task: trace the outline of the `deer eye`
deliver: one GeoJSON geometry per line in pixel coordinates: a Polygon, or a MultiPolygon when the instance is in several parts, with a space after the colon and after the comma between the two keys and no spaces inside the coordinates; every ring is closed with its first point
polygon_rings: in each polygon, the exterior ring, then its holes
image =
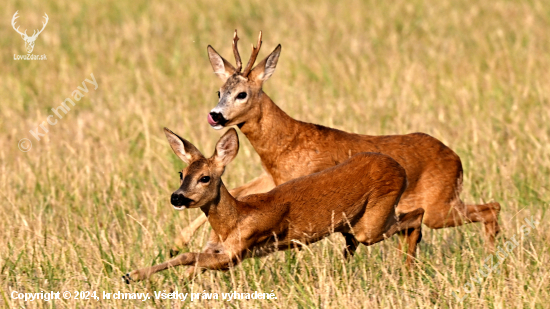
{"type": "Polygon", "coordinates": [[[218,98],[220,98],[220,91],[217,91],[218,98]]]}
{"type": "Polygon", "coordinates": [[[179,172],[178,172],[180,176],[180,180],[183,180],[183,175],[181,171],[179,172]]]}
{"type": "Polygon", "coordinates": [[[246,92],[242,92],[237,95],[237,99],[245,99],[247,95],[247,94],[246,92]]]}
{"type": "Polygon", "coordinates": [[[202,183],[208,183],[210,181],[210,177],[209,176],[205,176],[199,179],[201,180],[198,180],[202,183]]]}

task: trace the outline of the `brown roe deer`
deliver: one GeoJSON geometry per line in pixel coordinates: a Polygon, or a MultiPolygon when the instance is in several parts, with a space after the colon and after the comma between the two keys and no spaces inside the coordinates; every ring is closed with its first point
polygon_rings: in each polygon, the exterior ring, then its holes
{"type": "Polygon", "coordinates": [[[179,265],[190,265],[205,269],[224,270],[250,256],[262,256],[273,252],[316,242],[335,232],[346,233],[353,241],[353,247],[359,243],[370,245],[381,241],[397,232],[406,231],[409,235],[407,265],[410,266],[416,251],[416,246],[421,238],[421,224],[424,211],[421,207],[409,213],[396,215],[396,207],[407,186],[406,171],[389,156],[373,153],[359,153],[339,164],[319,172],[289,181],[266,193],[250,195],[236,200],[227,190],[221,179],[226,165],[232,161],[237,154],[239,146],[238,136],[235,129],[231,128],[218,141],[214,155],[207,159],[189,142],[165,128],[165,134],[173,150],[179,158],[189,165],[181,173],[181,187],[172,194],[171,202],[177,210],[188,208],[201,208],[218,238],[219,252],[184,253],[169,261],[158,265],[133,271],[123,276],[127,284],[132,280],[142,280],[159,271],[179,265]]]}

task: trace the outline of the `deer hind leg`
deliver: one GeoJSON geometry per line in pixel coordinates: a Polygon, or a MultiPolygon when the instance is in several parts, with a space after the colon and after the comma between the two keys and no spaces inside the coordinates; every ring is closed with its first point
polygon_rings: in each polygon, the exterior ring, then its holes
{"type": "Polygon", "coordinates": [[[494,249],[495,238],[501,230],[498,223],[498,217],[501,209],[500,204],[495,202],[486,204],[474,205],[465,205],[461,200],[457,199],[449,203],[444,204],[443,207],[432,208],[428,208],[423,222],[429,227],[433,229],[438,229],[448,227],[454,227],[473,222],[482,222],[485,226],[485,233],[489,249],[494,249]]]}
{"type": "Polygon", "coordinates": [[[478,205],[467,205],[466,208],[468,212],[468,217],[471,222],[480,222],[484,223],[485,227],[485,233],[487,242],[490,249],[494,249],[496,236],[500,233],[500,227],[498,222],[498,218],[501,208],[499,203],[495,202],[491,203],[478,205]]]}

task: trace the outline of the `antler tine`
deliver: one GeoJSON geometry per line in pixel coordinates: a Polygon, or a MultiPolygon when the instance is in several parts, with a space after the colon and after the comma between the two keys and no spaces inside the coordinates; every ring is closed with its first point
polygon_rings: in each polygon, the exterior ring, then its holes
{"type": "Polygon", "coordinates": [[[239,39],[237,35],[237,30],[235,29],[233,41],[233,50],[236,62],[236,70],[237,72],[241,72],[242,66],[242,64],[239,52],[238,53],[237,43],[239,39]]]}
{"type": "Polygon", "coordinates": [[[250,72],[255,62],[262,44],[262,30],[261,32],[260,30],[257,44],[257,48],[252,45],[252,53],[249,61],[242,75],[246,77],[250,72]]]}
{"type": "Polygon", "coordinates": [[[49,18],[47,14],[45,12],[45,16],[42,18],[45,18],[45,22],[41,22],[43,23],[43,26],[41,30],[39,30],[37,34],[34,34],[33,32],[33,37],[37,37],[45,28],[48,22],[49,18]]]}
{"type": "Polygon", "coordinates": [[[16,16],[18,15],[18,11],[16,11],[16,12],[13,16],[12,21],[12,25],[13,29],[21,35],[26,35],[26,31],[25,29],[25,33],[20,32],[19,30],[20,26],[17,26],[17,28],[15,28],[16,24],[16,19],[20,17],[21,16],[16,16]]]}

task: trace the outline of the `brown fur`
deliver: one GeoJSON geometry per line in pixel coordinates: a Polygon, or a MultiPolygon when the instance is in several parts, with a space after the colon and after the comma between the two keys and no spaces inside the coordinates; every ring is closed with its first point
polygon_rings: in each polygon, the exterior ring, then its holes
{"type": "MultiPolygon", "coordinates": [[[[224,126],[237,125],[249,140],[259,155],[266,173],[249,183],[232,191],[239,196],[266,191],[278,185],[295,178],[317,172],[333,166],[360,152],[379,152],[390,156],[406,169],[409,185],[396,210],[401,213],[421,208],[425,209],[424,224],[433,229],[458,226],[472,222],[484,222],[489,247],[494,248],[495,237],[499,231],[498,217],[501,206],[497,203],[474,205],[466,205],[460,198],[463,171],[460,159],[453,151],[438,140],[426,134],[418,133],[403,135],[379,136],[359,135],[296,120],[287,115],[262,91],[262,84],[274,71],[281,49],[280,44],[270,55],[256,66],[248,76],[243,76],[234,70],[230,64],[209,46],[209,56],[215,71],[226,72],[218,75],[225,83],[219,91],[222,95],[219,104],[214,110],[221,111],[228,120],[224,125],[214,127],[218,129],[224,126]],[[235,97],[238,92],[248,92],[247,99],[238,101],[235,97]],[[215,59],[223,60],[223,66],[215,66],[215,59]]],[[[198,218],[192,226],[181,233],[189,240],[197,223],[205,222],[207,218],[198,218]]],[[[186,244],[181,236],[176,242],[177,246],[186,244]]],[[[215,241],[215,237],[211,237],[211,241],[215,241]]]]}
{"type": "MultiPolygon", "coordinates": [[[[410,233],[407,266],[411,264],[416,251],[416,246],[421,236],[421,223],[424,212],[422,208],[396,217],[395,208],[407,185],[406,171],[389,156],[373,153],[359,153],[337,165],[316,173],[291,180],[266,193],[250,195],[238,200],[229,193],[220,179],[226,165],[237,155],[238,139],[235,129],[230,129],[218,142],[215,155],[208,159],[195,155],[182,155],[199,150],[186,148],[187,142],[178,143],[175,138],[169,138],[174,152],[190,165],[181,172],[184,176],[181,187],[173,193],[194,200],[185,207],[195,208],[200,207],[207,217],[221,245],[217,253],[185,253],[166,263],[134,271],[124,277],[127,281],[142,280],[158,271],[179,265],[192,265],[209,269],[226,269],[249,256],[262,256],[273,252],[316,242],[335,232],[346,233],[351,247],[349,253],[353,254],[358,243],[369,245],[379,242],[398,232],[410,233]],[[205,175],[211,177],[207,184],[196,181],[205,175]]],[[[168,129],[165,134],[176,136],[168,129]]]]}

